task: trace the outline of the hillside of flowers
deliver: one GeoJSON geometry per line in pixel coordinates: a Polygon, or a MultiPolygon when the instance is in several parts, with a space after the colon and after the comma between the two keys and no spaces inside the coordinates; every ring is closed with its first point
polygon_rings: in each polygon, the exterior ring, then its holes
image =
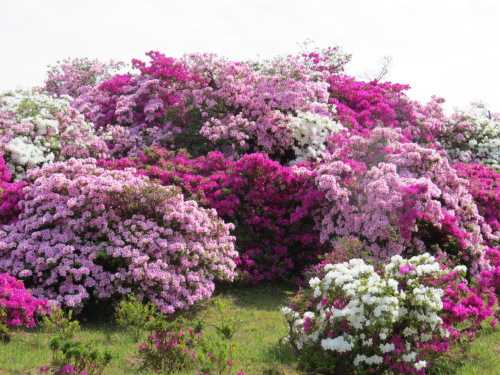
{"type": "Polygon", "coordinates": [[[78,313],[91,301],[119,301],[130,295],[154,305],[161,314],[173,314],[211,296],[219,282],[258,284],[266,280],[287,280],[303,286],[282,313],[290,324],[288,341],[305,372],[360,374],[389,371],[422,375],[434,357],[445,354],[456,341],[473,341],[484,321],[497,325],[497,289],[500,285],[500,114],[485,113],[479,103],[446,115],[442,98],[433,96],[427,104],[409,98],[409,85],[379,81],[363,82],[343,72],[351,57],[333,47],[266,60],[232,61],[213,54],[189,54],[177,59],[155,51],[146,53],[146,60],[133,59],[130,65],[114,61],[105,63],[85,58],[65,60],[49,68],[44,86],[0,93],[0,327],[32,325],[34,314],[55,305],[78,313]]]}

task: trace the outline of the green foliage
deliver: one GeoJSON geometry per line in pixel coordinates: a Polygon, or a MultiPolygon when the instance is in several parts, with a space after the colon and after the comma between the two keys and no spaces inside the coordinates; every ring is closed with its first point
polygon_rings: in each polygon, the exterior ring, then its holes
{"type": "Polygon", "coordinates": [[[149,320],[155,316],[155,306],[149,302],[144,304],[136,300],[136,298],[132,296],[128,296],[126,300],[122,301],[116,309],[115,318],[119,326],[123,327],[128,335],[134,343],[137,343],[141,337],[149,320]]]}
{"type": "Polygon", "coordinates": [[[60,309],[60,307],[52,306],[45,315],[40,325],[45,332],[52,333],[58,336],[62,340],[68,340],[73,338],[76,333],[80,330],[80,326],[78,321],[72,321],[72,310],[69,311],[66,318],[63,310],[60,309]]]}
{"type": "Polygon", "coordinates": [[[6,325],[1,321],[0,322],[0,341],[6,343],[10,341],[11,337],[10,335],[10,331],[6,325]]]}
{"type": "Polygon", "coordinates": [[[10,331],[9,329],[4,322],[5,316],[6,318],[5,306],[4,304],[0,302],[0,341],[4,342],[5,343],[10,341],[10,331]]]}
{"type": "Polygon", "coordinates": [[[83,370],[89,375],[94,375],[101,374],[106,366],[110,363],[112,356],[109,350],[101,351],[93,346],[93,341],[82,342],[75,339],[64,339],[60,336],[54,336],[50,342],[49,347],[53,353],[53,367],[61,369],[65,369],[66,373],[72,373],[81,374],[83,370]]]}
{"type": "Polygon", "coordinates": [[[219,300],[215,300],[214,305],[218,312],[219,312],[220,320],[215,323],[215,328],[218,335],[224,340],[231,340],[241,324],[241,320],[236,319],[232,318],[233,319],[227,319],[224,315],[225,311],[226,313],[225,306],[226,306],[223,302],[219,300]]]}

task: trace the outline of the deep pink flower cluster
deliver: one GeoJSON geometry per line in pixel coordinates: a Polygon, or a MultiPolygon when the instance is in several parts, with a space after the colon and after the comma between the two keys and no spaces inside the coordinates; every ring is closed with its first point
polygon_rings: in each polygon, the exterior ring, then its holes
{"type": "Polygon", "coordinates": [[[39,300],[34,298],[29,291],[25,289],[23,282],[19,281],[5,273],[0,274],[0,322],[4,323],[8,328],[12,328],[14,326],[22,326],[31,327],[35,325],[34,315],[39,312],[44,312],[44,309],[48,302],[44,299],[39,300]]]}
{"type": "Polygon", "coordinates": [[[457,172],[458,176],[469,181],[467,188],[471,195],[472,195],[480,213],[491,227],[494,232],[500,231],[500,174],[496,172],[493,168],[488,168],[483,165],[477,164],[457,164],[453,166],[457,172]]]}
{"type": "Polygon", "coordinates": [[[329,80],[330,103],[336,106],[337,113],[335,116],[345,127],[356,129],[372,129],[378,126],[393,127],[401,127],[405,123],[413,123],[415,120],[412,104],[403,91],[410,89],[409,85],[393,84],[390,82],[380,82],[376,80],[369,82],[356,81],[355,78],[345,75],[332,75],[329,80]]]}
{"type": "Polygon", "coordinates": [[[24,181],[10,183],[6,182],[0,183],[0,225],[13,223],[17,221],[20,214],[21,214],[22,210],[19,203],[24,197],[23,188],[29,184],[24,181]]]}
{"type": "Polygon", "coordinates": [[[27,184],[27,183],[23,181],[10,183],[11,175],[6,166],[2,157],[0,155],[0,225],[10,223],[17,220],[17,218],[21,212],[18,202],[24,198],[22,190],[27,184]]]}
{"type": "Polygon", "coordinates": [[[11,179],[11,175],[6,165],[5,166],[5,161],[1,155],[0,157],[0,183],[7,182],[9,182],[11,179]]]}
{"type": "Polygon", "coordinates": [[[305,194],[312,186],[312,179],[295,174],[292,168],[282,166],[261,154],[246,155],[237,161],[232,161],[218,152],[210,153],[205,157],[190,159],[185,152],[176,153],[160,148],[153,148],[136,157],[107,162],[102,159],[98,164],[113,169],[137,168],[137,175],[145,175],[152,179],[159,180],[164,185],[181,186],[185,199],[194,199],[202,206],[214,209],[223,220],[235,224],[236,246],[240,254],[236,262],[241,277],[249,278],[255,283],[261,280],[279,277],[297,275],[305,265],[313,263],[317,256],[327,251],[328,245],[319,244],[319,233],[312,228],[314,223],[301,220],[302,216],[299,212],[291,216],[297,206],[301,206],[305,194]]]}
{"type": "Polygon", "coordinates": [[[133,175],[136,170],[110,171],[97,167],[94,159],[72,159],[65,163],[47,164],[42,168],[29,171],[28,178],[33,184],[25,188],[25,200],[20,203],[24,211],[15,224],[5,227],[0,234],[0,269],[25,280],[30,285],[34,295],[54,299],[66,305],[80,307],[92,292],[99,298],[124,295],[132,292],[145,295],[165,314],[180,308],[186,308],[199,299],[209,297],[214,289],[213,279],[233,280],[234,276],[235,259],[238,254],[234,249],[234,237],[229,236],[230,225],[218,219],[214,210],[205,210],[192,201],[185,201],[176,187],[165,187],[151,183],[147,177],[133,175]]]}

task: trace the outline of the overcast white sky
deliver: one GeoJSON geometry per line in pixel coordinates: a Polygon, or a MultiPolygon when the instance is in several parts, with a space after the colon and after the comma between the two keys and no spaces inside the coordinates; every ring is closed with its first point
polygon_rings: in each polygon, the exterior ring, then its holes
{"type": "Polygon", "coordinates": [[[42,85],[45,78],[46,65],[68,57],[87,57],[104,61],[112,58],[130,63],[131,58],[148,59],[143,55],[146,51],[157,50],[175,58],[187,52],[211,52],[237,60],[254,59],[258,53],[263,58],[299,52],[297,44],[307,38],[314,38],[318,47],[340,44],[345,52],[354,54],[352,61],[347,67],[347,72],[353,76],[368,68],[374,68],[380,55],[391,54],[395,60],[388,81],[409,84],[412,88],[407,95],[414,99],[427,102],[433,94],[443,97],[447,100],[447,108],[467,106],[470,101],[480,98],[489,103],[492,111],[500,112],[500,59],[499,38],[500,0],[175,0],[0,0],[0,92],[20,85],[27,87],[42,85]]]}

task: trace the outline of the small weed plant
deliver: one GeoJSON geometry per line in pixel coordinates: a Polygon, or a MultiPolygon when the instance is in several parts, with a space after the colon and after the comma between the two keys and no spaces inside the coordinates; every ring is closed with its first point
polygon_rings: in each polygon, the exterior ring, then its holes
{"type": "Polygon", "coordinates": [[[70,374],[89,375],[101,375],[112,359],[112,353],[108,350],[102,351],[94,345],[93,340],[77,340],[74,336],[80,329],[79,322],[72,320],[72,310],[66,315],[63,310],[58,307],[53,306],[46,314],[40,324],[46,332],[54,333],[55,335],[50,339],[49,347],[52,352],[52,366],[44,366],[40,367],[40,372],[46,372],[51,371],[56,375],[70,374]]]}
{"type": "Polygon", "coordinates": [[[155,316],[155,306],[149,302],[144,304],[136,300],[136,298],[132,296],[128,296],[126,300],[122,301],[116,309],[115,319],[119,326],[123,327],[130,338],[134,343],[138,343],[144,332],[146,325],[151,318],[155,316]]]}
{"type": "Polygon", "coordinates": [[[63,340],[68,340],[73,338],[76,333],[80,331],[80,326],[78,321],[72,320],[73,311],[70,310],[66,317],[63,310],[58,306],[52,306],[44,315],[40,325],[45,332],[52,333],[57,336],[63,340]]]}

